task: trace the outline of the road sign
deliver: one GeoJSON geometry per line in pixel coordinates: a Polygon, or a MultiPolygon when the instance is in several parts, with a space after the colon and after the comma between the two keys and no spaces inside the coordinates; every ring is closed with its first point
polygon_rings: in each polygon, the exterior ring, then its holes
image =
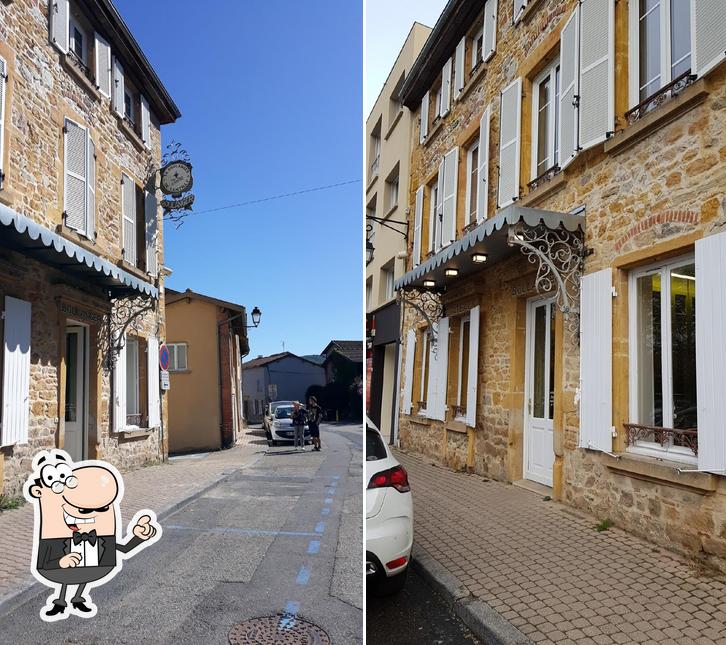
{"type": "Polygon", "coordinates": [[[165,391],[170,389],[170,385],[169,372],[165,370],[160,372],[160,379],[161,389],[165,391]]]}
{"type": "Polygon", "coordinates": [[[159,349],[159,364],[162,371],[168,371],[170,364],[170,353],[168,348],[166,344],[162,343],[159,349]]]}

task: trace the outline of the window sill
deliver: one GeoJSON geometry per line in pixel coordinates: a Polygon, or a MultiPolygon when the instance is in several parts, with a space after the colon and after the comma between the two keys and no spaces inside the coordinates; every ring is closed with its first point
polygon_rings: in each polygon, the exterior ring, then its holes
{"type": "Polygon", "coordinates": [[[123,117],[121,117],[117,114],[116,116],[120,130],[121,130],[137,149],[140,152],[148,150],[140,136],[132,129],[123,117]]]}
{"type": "Polygon", "coordinates": [[[564,187],[566,183],[565,175],[565,171],[560,171],[549,180],[544,182],[535,189],[531,191],[525,196],[518,201],[521,206],[533,206],[548,196],[558,191],[564,187]]]}
{"type": "Polygon", "coordinates": [[[179,370],[168,370],[170,375],[181,374],[190,374],[193,372],[189,369],[181,369],[179,370]]]}
{"type": "Polygon", "coordinates": [[[518,20],[517,19],[514,23],[515,26],[527,22],[535,12],[538,6],[542,4],[542,0],[531,0],[524,9],[521,14],[518,20]]]}
{"type": "Polygon", "coordinates": [[[376,173],[369,181],[369,182],[366,188],[366,193],[368,193],[376,182],[378,178],[378,174],[376,173]]]}
{"type": "Polygon", "coordinates": [[[604,145],[604,152],[614,155],[620,154],[674,120],[704,102],[709,95],[704,79],[699,79],[678,95],[652,111],[630,126],[616,132],[604,145]]]}
{"type": "Polygon", "coordinates": [[[461,92],[455,102],[462,102],[474,87],[478,85],[479,81],[484,74],[487,68],[487,64],[482,61],[470,76],[461,92]]]}
{"type": "Polygon", "coordinates": [[[432,127],[424,140],[423,144],[425,147],[429,145],[442,128],[445,117],[440,117],[432,127]]]}
{"type": "Polygon", "coordinates": [[[117,265],[130,273],[146,281],[153,279],[151,276],[138,267],[124,260],[118,260],[117,265]]]}
{"type": "Polygon", "coordinates": [[[403,107],[397,113],[387,131],[384,137],[384,140],[388,140],[393,131],[400,120],[403,114],[403,107]]]}
{"type": "Polygon", "coordinates": [[[117,433],[118,438],[123,441],[127,441],[146,438],[152,435],[153,430],[145,428],[134,428],[132,429],[122,430],[117,433]]]}
{"type": "Polygon", "coordinates": [[[82,71],[70,60],[68,55],[62,54],[62,64],[64,68],[76,81],[80,85],[89,93],[94,100],[100,102],[102,97],[101,93],[90,79],[84,75],[82,71]]]}
{"type": "Polygon", "coordinates": [[[425,426],[429,426],[429,419],[424,416],[418,413],[408,415],[408,420],[413,423],[419,425],[425,426]]]}
{"type": "Polygon", "coordinates": [[[384,220],[390,217],[396,211],[398,207],[398,203],[397,203],[392,206],[389,209],[383,216],[384,220]]]}
{"type": "Polygon", "coordinates": [[[56,232],[65,238],[71,241],[85,249],[95,254],[97,254],[96,244],[95,239],[91,239],[64,224],[60,224],[56,226],[56,232]]]}
{"type": "Polygon", "coordinates": [[[460,418],[455,418],[447,422],[445,426],[447,431],[455,432],[460,433],[467,434],[467,427],[464,419],[460,418]]]}
{"type": "Polygon", "coordinates": [[[665,484],[700,494],[713,493],[717,488],[717,476],[709,473],[679,473],[677,468],[685,466],[681,463],[629,453],[621,453],[618,459],[602,453],[602,461],[611,470],[622,475],[659,484],[665,484]]]}

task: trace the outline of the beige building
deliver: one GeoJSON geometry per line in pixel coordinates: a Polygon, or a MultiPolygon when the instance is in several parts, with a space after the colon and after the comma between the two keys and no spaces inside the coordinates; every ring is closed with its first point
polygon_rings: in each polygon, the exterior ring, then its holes
{"type": "Polygon", "coordinates": [[[170,353],[170,389],[167,394],[169,407],[169,452],[176,453],[196,451],[217,450],[235,445],[241,437],[244,426],[241,386],[241,358],[249,352],[246,309],[242,306],[187,290],[183,292],[166,289],[167,343],[170,353]]]}
{"type": "Polygon", "coordinates": [[[722,191],[726,181],[726,32],[720,2],[659,3],[577,0],[453,0],[447,6],[403,85],[401,99],[415,114],[409,194],[411,236],[406,274],[395,282],[404,299],[401,445],[426,453],[457,469],[466,468],[503,481],[522,482],[658,543],[726,567],[726,431],[722,406],[726,389],[726,216],[722,191]]]}
{"type": "Polygon", "coordinates": [[[6,82],[0,83],[0,338],[4,339],[0,360],[1,431],[0,485],[9,496],[19,493],[34,453],[42,448],[62,447],[76,459],[101,457],[124,470],[164,458],[166,448],[163,433],[167,414],[159,392],[157,346],[164,333],[162,218],[157,206],[156,174],[161,158],[160,126],[174,122],[181,114],[110,1],[83,2],[18,0],[4,4],[0,13],[0,70],[6,82]]]}
{"type": "Polygon", "coordinates": [[[393,439],[393,428],[396,415],[396,399],[400,329],[400,309],[395,300],[394,280],[402,275],[405,269],[406,236],[411,237],[412,231],[407,230],[407,206],[405,197],[408,187],[410,151],[413,122],[410,111],[400,103],[399,92],[431,29],[419,23],[414,23],[401,49],[366,123],[367,155],[366,224],[367,228],[366,301],[368,340],[367,358],[369,391],[368,414],[380,428],[384,436],[393,439]]]}

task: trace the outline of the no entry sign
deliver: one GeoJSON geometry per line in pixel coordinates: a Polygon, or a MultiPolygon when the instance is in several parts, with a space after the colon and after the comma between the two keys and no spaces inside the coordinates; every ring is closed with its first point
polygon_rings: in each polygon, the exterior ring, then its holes
{"type": "Polygon", "coordinates": [[[159,364],[162,371],[168,371],[170,364],[170,353],[168,348],[166,344],[162,343],[159,349],[159,364]]]}

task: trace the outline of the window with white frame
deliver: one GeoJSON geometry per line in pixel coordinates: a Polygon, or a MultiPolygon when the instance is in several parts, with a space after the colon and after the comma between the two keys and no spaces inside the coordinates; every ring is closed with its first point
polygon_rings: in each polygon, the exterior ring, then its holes
{"type": "Polygon", "coordinates": [[[471,65],[471,71],[473,72],[481,63],[483,59],[484,35],[483,24],[480,29],[472,35],[471,65]]]}
{"type": "Polygon", "coordinates": [[[76,17],[72,15],[69,21],[69,49],[87,69],[89,65],[88,61],[89,43],[87,33],[78,21],[76,17]]]}
{"type": "Polygon", "coordinates": [[[398,204],[399,194],[399,169],[397,164],[393,171],[390,174],[386,181],[386,193],[387,197],[386,204],[386,209],[389,210],[393,208],[398,204]]]}
{"type": "Polygon", "coordinates": [[[168,343],[167,347],[169,351],[170,358],[169,371],[172,372],[188,370],[188,348],[187,343],[168,343]]]}
{"type": "Polygon", "coordinates": [[[370,136],[370,147],[369,151],[370,159],[369,178],[371,179],[378,175],[380,163],[381,147],[381,121],[379,120],[370,136]]]}
{"type": "Polygon", "coordinates": [[[126,341],[126,426],[141,426],[142,416],[141,412],[140,387],[141,376],[140,343],[138,339],[129,337],[126,341]]]}
{"type": "Polygon", "coordinates": [[[417,346],[421,348],[420,373],[419,413],[424,414],[426,409],[429,375],[429,356],[431,341],[431,330],[427,328],[420,332],[421,338],[417,346]]]}
{"type": "Polygon", "coordinates": [[[694,256],[687,256],[631,272],[629,279],[630,333],[630,423],[656,428],[668,428],[676,430],[664,439],[662,433],[649,435],[640,434],[635,444],[635,450],[667,452],[671,457],[692,456],[693,452],[688,446],[688,436],[681,431],[695,432],[697,427],[696,372],[696,279],[694,256]]]}
{"type": "Polygon", "coordinates": [[[394,292],[394,261],[390,260],[381,270],[381,301],[387,301],[393,298],[394,292]]]}
{"type": "Polygon", "coordinates": [[[478,138],[467,148],[467,170],[466,199],[465,226],[477,220],[478,186],[479,152],[479,140],[478,138]]]}
{"type": "Polygon", "coordinates": [[[691,69],[691,2],[683,0],[638,0],[630,3],[631,21],[631,51],[635,54],[632,59],[630,72],[634,81],[631,92],[631,103],[635,104],[649,97],[678,77],[691,69]]]}
{"type": "Polygon", "coordinates": [[[456,417],[466,417],[469,369],[470,319],[468,315],[460,318],[459,333],[458,364],[456,417]]]}
{"type": "Polygon", "coordinates": [[[441,223],[439,219],[439,182],[437,177],[429,186],[429,251],[437,250],[439,245],[437,241],[440,237],[440,231],[441,223]]]}
{"type": "Polygon", "coordinates": [[[540,176],[550,169],[558,165],[559,161],[559,135],[560,77],[560,65],[558,59],[547,66],[533,81],[532,98],[532,137],[533,141],[532,150],[532,179],[540,176]]]}

